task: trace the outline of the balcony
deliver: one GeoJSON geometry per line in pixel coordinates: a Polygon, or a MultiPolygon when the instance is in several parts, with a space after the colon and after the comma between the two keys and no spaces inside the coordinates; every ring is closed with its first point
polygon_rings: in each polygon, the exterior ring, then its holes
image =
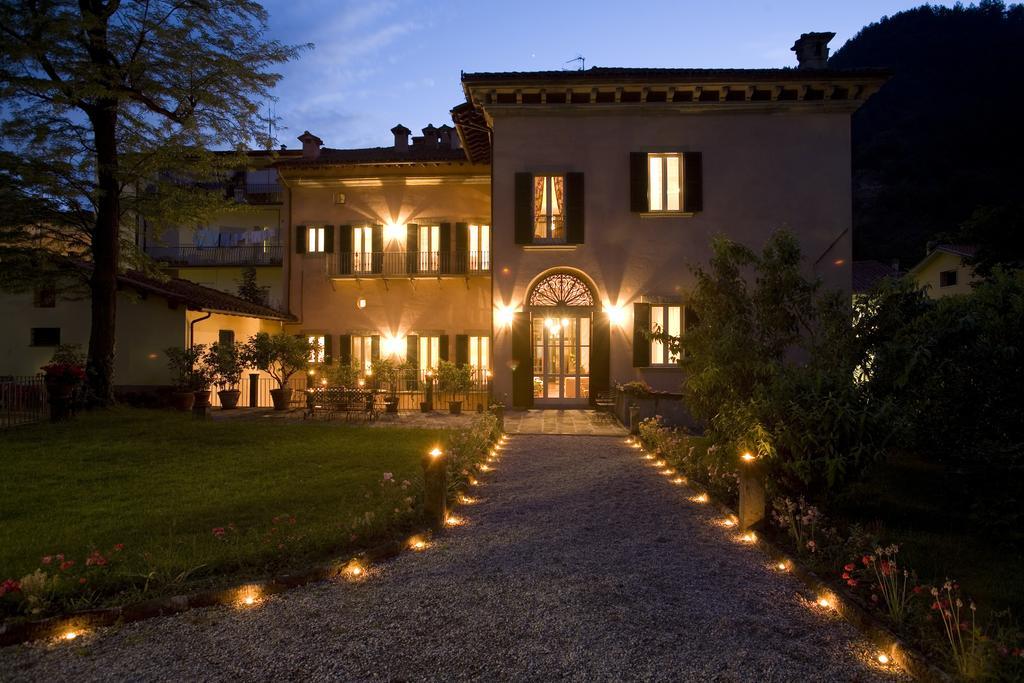
{"type": "Polygon", "coordinates": [[[491,257],[488,251],[475,251],[463,253],[387,251],[328,254],[328,272],[331,277],[340,279],[377,278],[428,278],[482,276],[489,276],[491,271],[491,257]]]}
{"type": "Polygon", "coordinates": [[[275,204],[279,204],[283,202],[283,189],[278,183],[264,184],[245,183],[245,185],[234,185],[229,196],[234,196],[235,201],[252,205],[275,204]]]}
{"type": "Polygon", "coordinates": [[[251,245],[247,246],[222,246],[146,247],[146,253],[155,260],[170,266],[278,266],[282,265],[283,247],[279,245],[251,245]]]}

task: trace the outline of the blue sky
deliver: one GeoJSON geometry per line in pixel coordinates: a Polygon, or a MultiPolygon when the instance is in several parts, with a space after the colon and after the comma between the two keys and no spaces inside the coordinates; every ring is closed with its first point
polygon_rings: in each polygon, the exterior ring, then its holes
{"type": "Polygon", "coordinates": [[[537,70],[575,68],[566,61],[583,54],[589,66],[708,67],[775,67],[796,65],[790,47],[800,32],[826,30],[837,32],[831,46],[835,51],[867,23],[922,3],[893,0],[861,0],[852,3],[833,0],[734,0],[725,3],[702,0],[606,2],[497,2],[493,0],[440,0],[432,3],[398,0],[264,0],[270,15],[271,36],[288,43],[313,42],[315,47],[281,70],[285,78],[276,90],[279,100],[274,106],[284,129],[277,132],[280,141],[295,149],[297,136],[307,129],[321,137],[327,147],[360,147],[392,144],[391,127],[401,122],[417,134],[427,124],[450,123],[449,109],[463,100],[459,79],[460,71],[537,70]]]}

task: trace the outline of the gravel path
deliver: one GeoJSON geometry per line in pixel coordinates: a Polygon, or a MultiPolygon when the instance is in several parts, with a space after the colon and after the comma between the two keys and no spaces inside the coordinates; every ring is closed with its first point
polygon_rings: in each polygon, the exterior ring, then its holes
{"type": "Polygon", "coordinates": [[[809,602],[794,579],[774,573],[758,550],[733,541],[734,534],[716,524],[711,509],[688,500],[689,490],[672,485],[624,446],[621,437],[513,436],[499,465],[474,492],[479,502],[459,510],[467,524],[451,529],[422,553],[409,553],[371,570],[365,581],[317,584],[276,596],[250,609],[209,608],[87,635],[72,643],[22,645],[0,651],[0,680],[415,680],[419,679],[584,680],[846,681],[889,680],[897,676],[870,662],[870,649],[846,623],[809,602]]]}

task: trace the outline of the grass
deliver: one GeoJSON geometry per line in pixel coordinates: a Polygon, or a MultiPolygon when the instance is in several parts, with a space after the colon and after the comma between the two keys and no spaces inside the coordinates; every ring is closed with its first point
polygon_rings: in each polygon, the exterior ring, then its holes
{"type": "Polygon", "coordinates": [[[905,566],[915,569],[923,582],[942,581],[947,577],[957,580],[962,586],[965,594],[985,607],[998,610],[1009,608],[1019,618],[1024,612],[1024,582],[1019,579],[1024,573],[1024,533],[1018,528],[996,529],[971,517],[961,487],[961,478],[939,465],[904,455],[893,458],[878,471],[855,488],[840,513],[845,519],[861,523],[877,531],[878,536],[900,544],[900,556],[905,566]]]}
{"type": "Polygon", "coordinates": [[[443,436],[438,430],[371,429],[326,423],[236,422],[199,422],[184,414],[130,408],[81,415],[70,423],[22,428],[0,436],[4,474],[0,483],[0,580],[21,577],[41,567],[41,557],[61,553],[76,565],[62,573],[54,561],[42,569],[64,577],[52,607],[69,608],[126,601],[257,574],[314,560],[379,537],[412,520],[405,499],[420,489],[421,455],[443,436]],[[395,481],[410,480],[409,490],[380,484],[384,472],[392,473],[395,481]],[[104,566],[86,566],[86,557],[96,549],[110,562],[104,566]],[[225,528],[223,536],[214,536],[214,528],[225,528]]]}

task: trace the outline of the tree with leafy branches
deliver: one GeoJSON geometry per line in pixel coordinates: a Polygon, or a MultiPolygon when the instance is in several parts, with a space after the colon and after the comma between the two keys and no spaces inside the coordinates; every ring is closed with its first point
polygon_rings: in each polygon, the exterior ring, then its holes
{"type": "Polygon", "coordinates": [[[100,406],[112,403],[117,277],[119,270],[144,261],[135,248],[134,231],[143,219],[153,226],[196,225],[231,207],[222,193],[212,192],[228,171],[245,165],[243,150],[253,144],[270,148],[263,108],[280,76],[272,69],[296,56],[300,48],[267,38],[267,14],[259,3],[248,0],[10,0],[0,3],[0,134],[4,142],[0,157],[0,196],[6,204],[0,230],[5,287],[19,282],[16,273],[32,274],[45,262],[51,277],[71,274],[85,280],[92,302],[87,371],[92,402],[100,406]],[[237,151],[236,155],[211,153],[214,146],[237,151]]]}

